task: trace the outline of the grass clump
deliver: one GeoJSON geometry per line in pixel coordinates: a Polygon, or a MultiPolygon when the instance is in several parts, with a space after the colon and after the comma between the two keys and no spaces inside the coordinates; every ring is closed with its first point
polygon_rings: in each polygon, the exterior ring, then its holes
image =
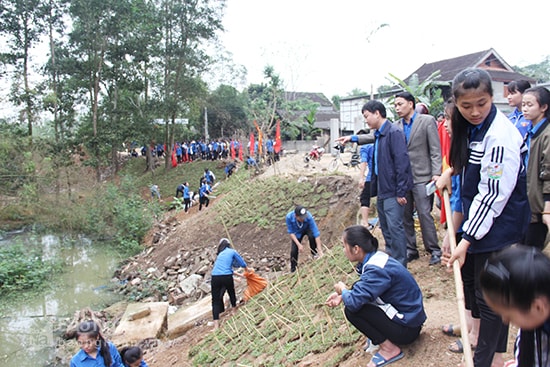
{"type": "Polygon", "coordinates": [[[306,206],[314,215],[322,217],[327,215],[327,210],[324,204],[327,190],[322,184],[313,184],[307,181],[300,182],[276,176],[254,180],[243,180],[241,176],[237,175],[226,181],[220,188],[220,193],[225,193],[223,203],[219,208],[216,220],[220,222],[225,221],[225,226],[232,227],[244,223],[252,224],[260,228],[271,229],[281,225],[281,213],[286,213],[294,208],[298,204],[306,206]]]}
{"type": "Polygon", "coordinates": [[[0,292],[4,295],[20,291],[38,287],[50,282],[52,276],[62,271],[62,262],[55,260],[43,260],[41,249],[25,246],[19,243],[0,247],[0,292]]]}

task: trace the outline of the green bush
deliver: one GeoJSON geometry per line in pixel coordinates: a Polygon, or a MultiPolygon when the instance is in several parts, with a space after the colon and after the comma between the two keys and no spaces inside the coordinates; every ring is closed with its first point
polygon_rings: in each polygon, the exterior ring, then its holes
{"type": "Polygon", "coordinates": [[[157,204],[149,204],[141,198],[130,177],[122,177],[120,185],[108,184],[104,190],[97,190],[94,196],[89,199],[86,208],[87,227],[83,228],[84,232],[98,235],[104,237],[112,238],[116,247],[126,254],[135,254],[141,250],[140,244],[144,236],[152,226],[155,217],[159,215],[160,209],[157,204]]]}
{"type": "Polygon", "coordinates": [[[52,275],[62,271],[62,262],[52,260],[44,261],[40,249],[34,249],[18,244],[0,247],[0,292],[3,294],[14,292],[25,289],[35,288],[49,281],[52,275]]]}

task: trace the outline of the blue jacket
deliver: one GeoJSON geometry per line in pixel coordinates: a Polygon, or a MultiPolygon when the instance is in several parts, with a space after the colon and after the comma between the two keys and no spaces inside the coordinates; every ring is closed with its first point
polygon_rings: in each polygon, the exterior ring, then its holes
{"type": "Polygon", "coordinates": [[[189,187],[184,185],[183,198],[186,199],[190,199],[189,187]]]}
{"type": "Polygon", "coordinates": [[[242,268],[248,267],[246,263],[238,253],[237,251],[232,248],[228,247],[222,251],[217,255],[211,275],[213,276],[224,275],[233,275],[233,268],[244,267],[242,268]]]}
{"type": "MultiPolygon", "coordinates": [[[[101,348],[98,346],[98,351],[95,359],[90,356],[82,349],[72,358],[70,363],[70,367],[95,367],[99,366],[104,367],[105,365],[104,360],[100,353],[101,348]]],[[[110,367],[124,367],[124,366],[118,351],[112,342],[107,342],[111,356],[112,360],[110,367]]]]}
{"type": "Polygon", "coordinates": [[[266,149],[268,153],[273,153],[274,151],[274,143],[272,139],[268,139],[266,142],[266,149]]]}
{"type": "Polygon", "coordinates": [[[288,234],[294,234],[298,239],[302,238],[305,233],[310,229],[314,238],[320,237],[320,232],[314,219],[312,215],[308,210],[305,220],[302,222],[298,222],[295,214],[293,210],[286,215],[286,220],[287,230],[288,234]]]}
{"type": "MultiPolygon", "coordinates": [[[[403,131],[387,119],[375,134],[377,136],[374,148],[378,152],[374,151],[373,168],[374,174],[371,181],[371,197],[377,196],[381,200],[393,197],[405,197],[407,192],[412,189],[413,185],[412,173],[406,140],[403,131]],[[378,173],[376,176],[376,169],[378,169],[378,173]]],[[[351,137],[352,142],[358,142],[358,138],[356,135],[351,137]]]]}
{"type": "Polygon", "coordinates": [[[367,145],[362,145],[360,148],[360,153],[361,161],[362,163],[366,162],[367,163],[368,171],[367,176],[366,174],[365,182],[369,182],[372,180],[373,158],[374,148],[374,144],[365,144],[367,145]]]}
{"type": "Polygon", "coordinates": [[[521,242],[525,235],[530,218],[530,210],[527,197],[526,178],[526,172],[522,158],[524,146],[522,136],[513,128],[508,118],[493,105],[490,113],[477,132],[473,132],[468,144],[469,150],[469,160],[462,173],[461,197],[463,204],[464,221],[462,227],[464,231],[463,237],[471,243],[468,251],[472,253],[484,253],[496,251],[514,243],[521,242]]]}
{"type": "Polygon", "coordinates": [[[199,195],[200,197],[204,197],[209,194],[211,193],[211,186],[206,183],[205,183],[200,187],[199,191],[199,195]]]}
{"type": "Polygon", "coordinates": [[[209,185],[213,184],[215,179],[215,176],[212,171],[209,170],[204,172],[203,176],[206,180],[209,185]]]}
{"type": "Polygon", "coordinates": [[[376,305],[383,310],[390,320],[409,327],[417,327],[422,325],[427,318],[423,307],[423,298],[421,290],[413,277],[403,265],[384,252],[378,251],[366,255],[363,261],[359,263],[357,268],[360,274],[360,278],[349,290],[343,289],[342,294],[342,300],[346,308],[352,312],[357,312],[367,304],[376,305]]]}
{"type": "Polygon", "coordinates": [[[512,112],[507,116],[509,120],[513,123],[520,133],[522,137],[525,137],[527,132],[530,128],[532,124],[533,123],[529,120],[525,119],[525,118],[522,111],[518,110],[517,106],[513,112],[512,112]]]}

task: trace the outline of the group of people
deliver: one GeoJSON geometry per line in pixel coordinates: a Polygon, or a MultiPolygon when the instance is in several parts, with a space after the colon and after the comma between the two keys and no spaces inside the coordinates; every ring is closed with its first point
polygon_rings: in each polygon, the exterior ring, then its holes
{"type": "MultiPolygon", "coordinates": [[[[521,328],[517,341],[516,362],[518,366],[550,366],[550,260],[540,251],[545,247],[550,219],[550,129],[547,129],[550,103],[550,92],[542,87],[530,87],[524,82],[510,82],[508,100],[514,110],[508,117],[497,109],[493,102],[492,79],[484,69],[470,68],[457,73],[452,84],[452,99],[446,103],[444,125],[450,141],[442,153],[435,118],[415,112],[414,98],[406,91],[395,96],[395,107],[400,119],[396,124],[387,120],[385,107],[380,101],[372,100],[365,104],[362,111],[367,124],[375,133],[338,138],[340,142],[352,141],[361,144],[373,144],[364,155],[372,171],[370,179],[370,194],[377,197],[377,208],[386,250],[383,254],[377,251],[378,244],[364,226],[347,228],[343,235],[344,251],[349,260],[358,261],[359,280],[349,290],[342,282],[335,285],[335,293],[329,296],[326,304],[333,307],[344,302],[346,318],[380,348],[369,363],[368,367],[388,365],[404,356],[398,344],[408,344],[416,338],[425,319],[420,291],[406,268],[407,262],[415,259],[414,223],[410,221],[413,208],[417,212],[426,249],[431,253],[431,265],[442,261],[449,267],[457,260],[461,266],[466,306],[470,321],[470,340],[475,348],[474,367],[503,366],[508,339],[508,323],[512,322],[521,328]],[[451,192],[452,213],[446,213],[455,225],[456,248],[451,254],[448,235],[443,242],[443,251],[439,248],[431,215],[433,200],[430,196],[435,183],[437,190],[451,192]],[[442,171],[441,155],[448,156],[448,166],[442,171]],[[387,317],[376,316],[376,306],[384,311],[387,317]],[[400,284],[409,284],[405,289],[398,289],[400,284]]],[[[361,205],[369,204],[361,195],[361,205]]]]}
{"type": "MultiPolygon", "coordinates": [[[[199,196],[199,210],[202,210],[202,206],[208,207],[210,200],[210,195],[212,194],[214,182],[216,178],[213,172],[209,168],[205,168],[203,175],[200,179],[198,192],[199,196]]],[[[175,198],[177,198],[181,195],[184,205],[184,210],[186,214],[188,212],[192,204],[194,192],[190,190],[189,184],[190,183],[186,181],[179,184],[176,189],[175,198]]]]}
{"type": "Polygon", "coordinates": [[[147,363],[143,360],[143,353],[140,347],[134,346],[128,346],[117,350],[116,346],[111,342],[106,340],[102,334],[99,324],[92,320],[88,320],[80,323],[77,327],[75,338],[81,350],[73,356],[70,363],[70,367],[139,367],[148,367],[147,363]]]}
{"type": "Polygon", "coordinates": [[[380,224],[386,244],[386,250],[405,267],[410,262],[419,258],[416,239],[415,215],[419,220],[424,247],[431,256],[429,264],[433,265],[441,263],[441,253],[432,211],[434,199],[433,194],[426,188],[440,177],[442,168],[442,155],[436,120],[432,115],[417,113],[415,98],[410,92],[401,92],[395,96],[394,106],[400,119],[394,124],[387,119],[386,108],[382,102],[375,100],[368,101],[362,108],[362,112],[368,126],[375,134],[368,134],[345,136],[338,139],[340,143],[353,142],[362,145],[360,152],[361,158],[361,170],[363,174],[368,165],[368,176],[360,183],[362,187],[361,202],[363,224],[367,225],[368,211],[371,196],[377,196],[377,206],[380,224]]]}

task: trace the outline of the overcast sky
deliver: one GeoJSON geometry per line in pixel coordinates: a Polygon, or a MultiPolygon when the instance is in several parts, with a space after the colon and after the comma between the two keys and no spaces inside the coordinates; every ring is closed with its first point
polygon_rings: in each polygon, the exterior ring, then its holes
{"type": "Polygon", "coordinates": [[[403,80],[423,64],[485,50],[492,48],[511,66],[524,66],[540,62],[550,55],[550,40],[548,34],[548,22],[542,20],[527,22],[519,17],[537,18],[537,13],[546,16],[550,10],[550,2],[526,3],[507,1],[465,0],[444,2],[433,0],[406,1],[402,0],[344,0],[338,1],[316,0],[228,0],[223,23],[226,31],[221,37],[226,49],[232,53],[235,63],[244,65],[248,71],[248,83],[259,83],[263,81],[263,67],[271,64],[284,81],[287,91],[322,92],[329,98],[335,95],[346,96],[355,88],[366,91],[384,84],[390,84],[386,79],[390,72],[403,80]]]}

